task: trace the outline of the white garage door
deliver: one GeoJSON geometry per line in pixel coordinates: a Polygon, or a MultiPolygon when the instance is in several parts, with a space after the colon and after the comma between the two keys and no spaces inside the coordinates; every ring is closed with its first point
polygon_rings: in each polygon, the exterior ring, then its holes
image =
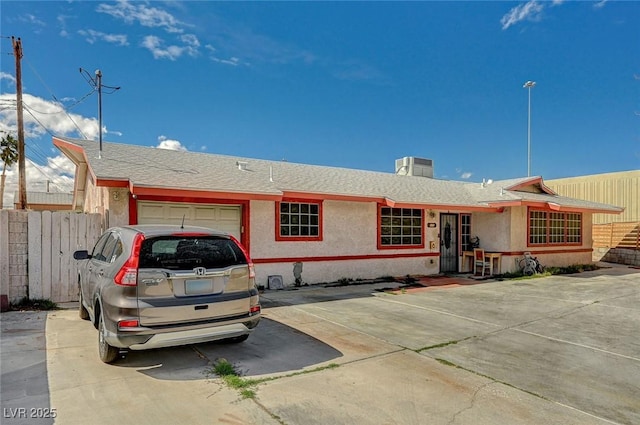
{"type": "Polygon", "coordinates": [[[184,225],[190,225],[203,226],[226,232],[231,234],[240,240],[241,236],[241,206],[237,205],[225,205],[191,204],[159,202],[143,201],[137,202],[138,212],[138,224],[181,224],[184,217],[184,225]]]}

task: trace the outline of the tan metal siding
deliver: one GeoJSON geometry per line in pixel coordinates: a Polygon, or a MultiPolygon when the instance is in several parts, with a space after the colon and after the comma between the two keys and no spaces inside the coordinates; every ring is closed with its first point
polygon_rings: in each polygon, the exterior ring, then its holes
{"type": "Polygon", "coordinates": [[[593,214],[593,224],[601,224],[617,222],[635,222],[640,221],[640,170],[620,172],[550,180],[545,180],[545,184],[560,195],[590,201],[613,205],[626,208],[624,212],[618,215],[612,214],[593,214]]]}

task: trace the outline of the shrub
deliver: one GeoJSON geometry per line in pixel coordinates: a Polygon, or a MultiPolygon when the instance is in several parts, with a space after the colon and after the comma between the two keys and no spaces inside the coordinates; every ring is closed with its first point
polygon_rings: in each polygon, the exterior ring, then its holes
{"type": "Polygon", "coordinates": [[[10,304],[10,309],[16,311],[36,311],[57,310],[58,308],[56,303],[48,299],[31,299],[24,297],[17,302],[10,304]]]}

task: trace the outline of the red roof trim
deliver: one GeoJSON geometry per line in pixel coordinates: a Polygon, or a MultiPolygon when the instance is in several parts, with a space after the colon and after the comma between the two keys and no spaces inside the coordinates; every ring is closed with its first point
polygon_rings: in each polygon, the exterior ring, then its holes
{"type": "Polygon", "coordinates": [[[241,193],[214,191],[196,190],[169,188],[146,187],[136,186],[133,184],[130,185],[130,190],[134,195],[147,196],[183,197],[202,198],[215,198],[237,200],[265,200],[276,201],[282,199],[281,195],[271,194],[245,193],[241,193]]]}
{"type": "Polygon", "coordinates": [[[131,185],[130,184],[129,180],[111,179],[97,179],[95,184],[97,185],[95,186],[110,187],[120,187],[127,188],[131,185]]]}
{"type": "Polygon", "coordinates": [[[296,198],[310,200],[319,200],[317,201],[326,200],[349,201],[358,202],[369,202],[384,203],[386,199],[378,197],[372,197],[352,195],[329,194],[323,193],[312,193],[292,191],[283,191],[283,198],[290,198],[294,199],[296,198]]]}
{"type": "MultiPolygon", "coordinates": [[[[96,175],[94,173],[87,158],[86,151],[82,147],[67,141],[59,139],[60,138],[53,137],[53,144],[57,147],[79,168],[81,162],[85,164],[87,168],[87,172],[93,182],[97,181],[96,175]],[[68,152],[72,152],[81,155],[70,155],[65,153],[68,152]],[[74,159],[78,160],[79,162],[74,161],[74,159]],[[79,160],[81,156],[82,161],[79,160]]],[[[82,190],[86,189],[85,182],[82,182],[82,190]]]]}
{"type": "Polygon", "coordinates": [[[524,206],[537,208],[549,211],[569,212],[592,213],[619,214],[623,211],[614,211],[606,209],[571,206],[563,206],[554,202],[548,201],[538,201],[516,200],[510,200],[512,201],[496,202],[489,202],[488,205],[499,210],[499,209],[512,206],[513,207],[524,206]]]}

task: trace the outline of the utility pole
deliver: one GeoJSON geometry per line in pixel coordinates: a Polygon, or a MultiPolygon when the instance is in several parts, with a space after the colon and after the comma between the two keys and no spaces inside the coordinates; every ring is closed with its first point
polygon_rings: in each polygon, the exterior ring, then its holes
{"type": "Polygon", "coordinates": [[[102,74],[99,69],[95,71],[96,80],[97,85],[98,89],[98,101],[99,123],[99,158],[101,158],[102,148],[102,74]]]}
{"type": "Polygon", "coordinates": [[[25,157],[24,124],[23,119],[22,93],[21,72],[21,60],[23,55],[21,39],[11,36],[14,53],[16,70],[16,86],[17,108],[18,145],[18,157],[19,179],[19,200],[18,205],[19,209],[27,209],[26,177],[25,166],[26,168],[25,157]]]}
{"type": "Polygon", "coordinates": [[[120,89],[120,87],[107,86],[103,85],[102,80],[102,73],[99,69],[95,71],[95,79],[90,76],[88,72],[81,68],[80,69],[80,73],[84,75],[88,83],[98,91],[98,104],[99,126],[99,150],[98,159],[101,159],[102,151],[102,88],[105,87],[111,90],[113,90],[107,94],[110,94],[120,89]]]}

